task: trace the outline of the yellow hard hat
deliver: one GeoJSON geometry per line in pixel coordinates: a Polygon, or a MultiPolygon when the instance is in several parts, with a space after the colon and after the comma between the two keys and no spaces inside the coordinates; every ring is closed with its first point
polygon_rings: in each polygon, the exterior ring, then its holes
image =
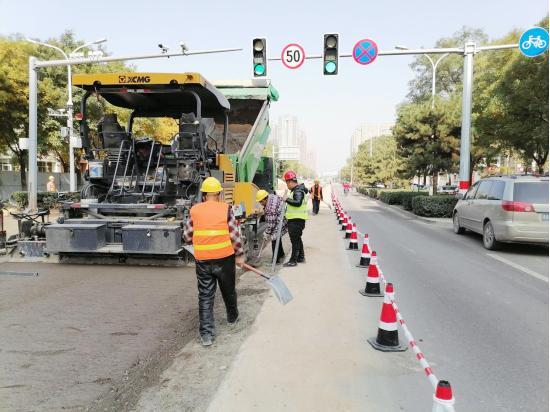
{"type": "Polygon", "coordinates": [[[222,188],[221,184],[219,180],[213,177],[207,177],[203,182],[201,186],[201,192],[206,193],[214,193],[221,192],[222,188]]]}
{"type": "Polygon", "coordinates": [[[268,196],[268,192],[264,190],[259,190],[256,194],[256,201],[259,202],[263,200],[268,196]]]}

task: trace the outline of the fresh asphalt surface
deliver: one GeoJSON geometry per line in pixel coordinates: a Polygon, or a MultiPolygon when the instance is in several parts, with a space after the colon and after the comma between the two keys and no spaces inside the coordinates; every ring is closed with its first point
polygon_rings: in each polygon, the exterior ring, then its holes
{"type": "MultiPolygon", "coordinates": [[[[501,252],[489,252],[483,248],[480,236],[471,233],[455,235],[449,222],[435,223],[420,220],[357,194],[351,194],[346,197],[339,191],[338,196],[345,210],[350,213],[360,232],[369,234],[371,248],[377,252],[381,269],[388,280],[394,282],[397,304],[410,329],[437,377],[451,382],[456,400],[456,410],[468,411],[547,411],[549,382],[548,357],[548,248],[522,245],[506,245],[501,252]]],[[[425,376],[419,372],[418,378],[429,384],[425,376]]]]}

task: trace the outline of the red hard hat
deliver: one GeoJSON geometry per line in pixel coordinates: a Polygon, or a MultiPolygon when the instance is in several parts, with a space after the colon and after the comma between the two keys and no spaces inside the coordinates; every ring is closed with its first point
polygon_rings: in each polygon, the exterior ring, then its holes
{"type": "Polygon", "coordinates": [[[285,173],[283,177],[285,181],[292,180],[296,180],[297,178],[296,173],[294,171],[290,170],[286,172],[285,173]]]}

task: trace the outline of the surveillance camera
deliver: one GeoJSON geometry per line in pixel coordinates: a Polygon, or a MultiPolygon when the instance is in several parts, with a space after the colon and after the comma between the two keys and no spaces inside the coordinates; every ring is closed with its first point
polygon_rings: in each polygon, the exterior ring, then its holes
{"type": "Polygon", "coordinates": [[[181,40],[179,44],[180,46],[183,54],[184,53],[188,50],[188,48],[184,42],[182,41],[181,40]]]}
{"type": "Polygon", "coordinates": [[[169,49],[169,48],[165,46],[161,43],[159,44],[158,45],[158,46],[161,50],[162,53],[167,53],[169,49]]]}

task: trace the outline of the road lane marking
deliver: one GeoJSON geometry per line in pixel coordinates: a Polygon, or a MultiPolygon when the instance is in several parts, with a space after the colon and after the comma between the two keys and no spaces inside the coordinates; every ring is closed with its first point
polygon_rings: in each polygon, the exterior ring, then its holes
{"type": "Polygon", "coordinates": [[[546,277],[536,272],[522,266],[502,257],[496,254],[488,253],[486,253],[486,255],[501,262],[506,264],[531,276],[548,283],[549,279],[546,277]]]}

